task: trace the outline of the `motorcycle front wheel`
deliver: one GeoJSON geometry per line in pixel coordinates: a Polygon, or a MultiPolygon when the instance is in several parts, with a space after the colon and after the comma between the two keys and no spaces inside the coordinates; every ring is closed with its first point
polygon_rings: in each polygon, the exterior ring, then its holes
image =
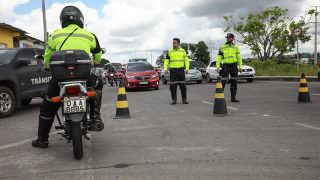
{"type": "Polygon", "coordinates": [[[73,149],[74,157],[77,159],[82,159],[83,155],[83,148],[82,137],[81,126],[80,122],[71,122],[71,126],[72,138],[73,149]]]}

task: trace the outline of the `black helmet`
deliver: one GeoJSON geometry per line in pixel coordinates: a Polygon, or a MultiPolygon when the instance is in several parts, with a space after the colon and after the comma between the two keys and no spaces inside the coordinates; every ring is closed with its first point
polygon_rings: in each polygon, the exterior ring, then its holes
{"type": "Polygon", "coordinates": [[[230,33],[228,33],[226,37],[227,38],[231,37],[232,38],[234,39],[235,35],[234,37],[234,34],[230,33]]]}
{"type": "Polygon", "coordinates": [[[84,24],[84,19],[83,15],[79,9],[77,7],[73,6],[65,6],[61,12],[60,17],[60,21],[62,28],[64,28],[71,24],[75,24],[82,28],[83,28],[84,24]]]}

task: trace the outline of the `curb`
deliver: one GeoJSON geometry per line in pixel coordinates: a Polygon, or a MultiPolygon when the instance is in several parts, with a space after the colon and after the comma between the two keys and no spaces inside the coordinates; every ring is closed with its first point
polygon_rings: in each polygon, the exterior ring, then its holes
{"type": "MultiPolygon", "coordinates": [[[[257,76],[256,75],[255,80],[260,81],[258,80],[265,81],[294,81],[298,82],[300,80],[300,76],[257,76]]],[[[306,78],[308,82],[318,82],[318,77],[316,76],[307,76],[306,78]]]]}

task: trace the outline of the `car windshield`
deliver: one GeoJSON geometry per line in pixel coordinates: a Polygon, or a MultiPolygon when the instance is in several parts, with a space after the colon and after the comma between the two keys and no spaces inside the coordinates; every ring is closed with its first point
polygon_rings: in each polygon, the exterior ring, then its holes
{"type": "Polygon", "coordinates": [[[154,69],[152,65],[148,63],[129,63],[127,66],[128,72],[139,72],[146,71],[150,71],[154,70],[154,69]]]}
{"type": "Polygon", "coordinates": [[[190,69],[193,69],[206,68],[205,64],[203,62],[199,61],[190,61],[190,69]]]}
{"type": "Polygon", "coordinates": [[[10,63],[13,59],[17,52],[17,50],[11,49],[0,49],[0,65],[2,65],[10,63]]]}

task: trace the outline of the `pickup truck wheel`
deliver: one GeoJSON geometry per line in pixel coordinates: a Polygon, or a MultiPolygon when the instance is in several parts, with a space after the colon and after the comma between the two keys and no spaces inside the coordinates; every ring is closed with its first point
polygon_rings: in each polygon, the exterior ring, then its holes
{"type": "Polygon", "coordinates": [[[29,99],[25,99],[21,100],[21,105],[23,106],[27,106],[31,103],[32,99],[33,98],[27,98],[29,99]]]}
{"type": "Polygon", "coordinates": [[[0,118],[8,117],[9,116],[14,112],[16,105],[16,99],[15,95],[12,90],[6,87],[2,86],[0,86],[0,118]]]}

